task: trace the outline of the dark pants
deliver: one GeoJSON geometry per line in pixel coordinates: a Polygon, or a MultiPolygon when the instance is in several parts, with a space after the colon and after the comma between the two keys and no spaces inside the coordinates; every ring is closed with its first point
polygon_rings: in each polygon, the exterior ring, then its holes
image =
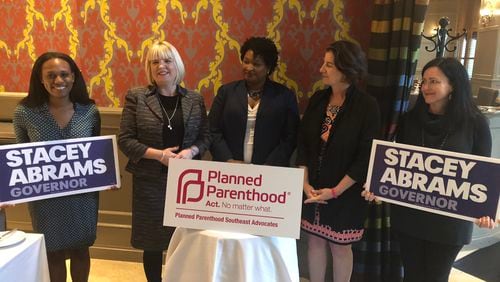
{"type": "Polygon", "coordinates": [[[163,256],[163,252],[161,251],[144,251],[143,254],[143,265],[146,276],[148,282],[161,282],[162,262],[163,256]]]}
{"type": "Polygon", "coordinates": [[[453,264],[457,256],[463,245],[450,245],[423,240],[404,234],[398,233],[399,237],[401,254],[404,270],[404,282],[447,282],[453,264]]]}

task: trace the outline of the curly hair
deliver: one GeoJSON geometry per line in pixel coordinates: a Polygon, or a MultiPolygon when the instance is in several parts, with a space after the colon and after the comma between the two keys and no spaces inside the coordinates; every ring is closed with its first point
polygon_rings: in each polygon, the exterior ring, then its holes
{"type": "Polygon", "coordinates": [[[269,75],[273,73],[277,65],[278,57],[278,52],[277,48],[275,44],[271,39],[263,37],[249,37],[244,43],[241,47],[240,52],[240,58],[242,61],[247,51],[252,50],[255,57],[259,56],[263,59],[265,64],[269,69],[269,75]]]}

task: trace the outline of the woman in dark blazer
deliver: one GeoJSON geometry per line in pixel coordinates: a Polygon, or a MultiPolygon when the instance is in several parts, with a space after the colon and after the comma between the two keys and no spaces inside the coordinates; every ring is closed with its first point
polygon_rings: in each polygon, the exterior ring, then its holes
{"type": "Polygon", "coordinates": [[[296,145],[296,136],[299,119],[297,100],[293,92],[285,86],[269,79],[277,64],[278,52],[275,45],[270,39],[259,37],[251,37],[240,48],[244,79],[224,85],[219,89],[211,108],[209,115],[210,132],[212,140],[211,151],[214,161],[249,163],[282,166],[289,166],[289,159],[296,145]]]}
{"type": "Polygon", "coordinates": [[[162,252],[167,248],[174,229],[173,227],[163,227],[163,221],[168,163],[170,158],[182,158],[186,159],[199,158],[209,146],[207,117],[203,99],[198,93],[185,89],[179,85],[185,74],[184,65],[178,51],[169,42],[155,42],[148,51],[145,66],[146,72],[150,86],[131,89],[127,94],[120,127],[119,146],[122,151],[129,159],[126,169],[133,174],[132,238],[131,242],[133,247],[144,250],[143,257],[144,268],[148,281],[161,281],[162,252]]]}

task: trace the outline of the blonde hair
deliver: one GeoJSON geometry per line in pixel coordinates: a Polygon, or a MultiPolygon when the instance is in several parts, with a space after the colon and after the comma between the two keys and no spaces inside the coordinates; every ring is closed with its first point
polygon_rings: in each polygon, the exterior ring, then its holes
{"type": "Polygon", "coordinates": [[[173,45],[166,41],[155,41],[149,49],[147,55],[146,54],[145,68],[147,79],[149,84],[154,85],[156,84],[153,78],[151,70],[151,61],[161,59],[169,59],[173,60],[177,73],[176,77],[174,81],[176,85],[180,84],[184,78],[185,74],[185,69],[184,64],[180,55],[176,48],[173,45]]]}

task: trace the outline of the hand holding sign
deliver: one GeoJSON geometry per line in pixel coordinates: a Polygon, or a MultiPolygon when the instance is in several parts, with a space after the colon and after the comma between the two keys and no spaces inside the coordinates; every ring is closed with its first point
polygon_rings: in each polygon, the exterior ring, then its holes
{"type": "Polygon", "coordinates": [[[11,207],[13,207],[16,205],[14,204],[4,204],[0,203],[0,210],[11,207]]]}
{"type": "Polygon", "coordinates": [[[367,190],[363,190],[361,193],[361,196],[365,198],[365,200],[370,202],[375,201],[375,203],[380,203],[381,201],[371,192],[367,190]]]}
{"type": "Polygon", "coordinates": [[[484,216],[476,220],[476,225],[482,228],[485,228],[492,229],[496,227],[497,227],[497,223],[492,219],[488,216],[484,216]]]}

